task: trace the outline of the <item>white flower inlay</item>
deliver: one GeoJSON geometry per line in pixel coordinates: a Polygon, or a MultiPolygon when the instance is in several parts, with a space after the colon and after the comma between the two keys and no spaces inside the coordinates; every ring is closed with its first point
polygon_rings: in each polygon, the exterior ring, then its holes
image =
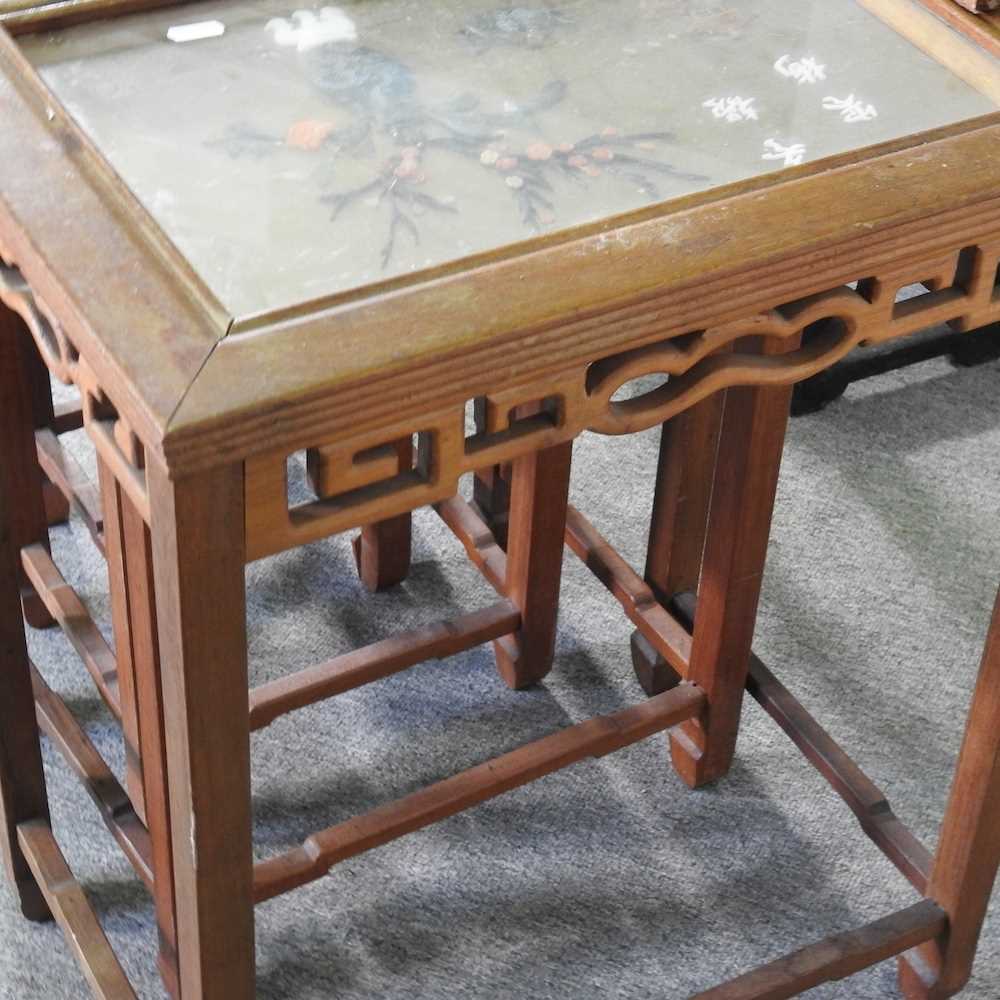
{"type": "Polygon", "coordinates": [[[784,54],[774,63],[774,68],[780,75],[794,80],[800,84],[809,84],[818,82],[826,79],[826,67],[811,56],[804,57],[793,61],[791,54],[784,54]]]}
{"type": "Polygon", "coordinates": [[[878,113],[874,106],[859,99],[853,93],[842,99],[831,97],[824,98],[822,105],[824,109],[839,112],[844,122],[849,123],[864,122],[869,121],[877,117],[878,113]]]}
{"type": "Polygon", "coordinates": [[[782,160],[784,166],[793,166],[802,164],[806,153],[806,146],[801,143],[794,143],[786,146],[775,139],[771,138],[764,141],[764,151],[762,155],[762,160],[782,160]]]}
{"type": "Polygon", "coordinates": [[[273,18],[266,23],[266,29],[272,33],[276,44],[283,46],[295,46],[300,53],[330,42],[357,40],[357,29],[354,21],[342,10],[336,7],[322,7],[318,13],[310,10],[297,10],[292,12],[289,18],[273,18]]]}
{"type": "Polygon", "coordinates": [[[710,109],[714,117],[732,123],[758,119],[758,111],[754,106],[755,98],[746,98],[737,96],[711,98],[703,103],[703,107],[710,109]]]}

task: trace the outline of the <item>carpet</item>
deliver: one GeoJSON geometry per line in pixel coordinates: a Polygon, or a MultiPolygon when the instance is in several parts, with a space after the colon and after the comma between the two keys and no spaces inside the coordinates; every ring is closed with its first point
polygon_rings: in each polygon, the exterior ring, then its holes
{"type": "MultiPolygon", "coordinates": [[[[257,909],[259,996],[305,1000],[679,998],[835,932],[850,929],[914,902],[917,896],[859,830],[851,815],[756,704],[748,701],[734,769],[714,787],[692,793],[671,773],[663,736],[577,766],[338,866],[327,878],[257,909]]],[[[854,385],[827,411],[793,420],[785,452],[755,650],[884,789],[901,818],[933,849],[1000,570],[1000,362],[965,371],[938,360],[854,385]]],[[[629,624],[617,605],[572,555],[566,554],[556,666],[535,690],[512,693],[497,678],[488,647],[420,667],[280,720],[253,738],[255,841],[259,858],[289,847],[314,831],[578,720],[624,707],[642,697],[628,659],[629,624]]],[[[433,513],[416,514],[413,573],[396,592],[372,597],[359,586],[345,536],[251,565],[247,571],[251,675],[255,684],[403,629],[486,605],[493,595],[433,513]]],[[[142,997],[159,997],[152,904],[62,761],[44,748],[56,834],[142,997]]],[[[621,439],[584,436],[576,445],[572,501],[641,569],[657,442],[656,431],[621,439]]],[[[5,882],[0,887],[0,999],[86,997],[86,987],[56,927],[24,923],[5,882]]],[[[30,633],[31,654],[120,775],[123,761],[117,732],[64,639],[56,631],[30,633]]],[[[110,620],[102,564],[80,524],[51,533],[57,560],[105,628],[110,620]]],[[[871,1000],[896,996],[893,962],[808,994],[826,1000],[871,1000]]],[[[992,907],[968,1000],[1000,997],[1000,920],[992,907]]]]}

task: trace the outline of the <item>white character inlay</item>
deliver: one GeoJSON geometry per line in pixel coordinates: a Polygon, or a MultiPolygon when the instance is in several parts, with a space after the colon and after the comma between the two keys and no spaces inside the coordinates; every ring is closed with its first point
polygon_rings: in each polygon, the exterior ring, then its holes
{"type": "Polygon", "coordinates": [[[823,99],[822,105],[824,109],[839,112],[844,122],[849,123],[864,122],[869,121],[877,117],[878,113],[876,109],[872,104],[863,102],[852,93],[842,100],[831,96],[823,99]]]}
{"type": "Polygon", "coordinates": [[[764,152],[762,156],[762,160],[782,160],[784,166],[794,166],[802,164],[806,153],[806,146],[801,143],[794,143],[790,145],[785,145],[772,138],[764,141],[764,152]]]}
{"type": "Polygon", "coordinates": [[[812,84],[826,79],[826,70],[825,65],[821,64],[814,58],[809,56],[793,61],[791,54],[784,54],[774,63],[774,69],[781,75],[787,78],[793,79],[800,84],[812,84]]]}
{"type": "Polygon", "coordinates": [[[714,117],[732,123],[758,119],[758,112],[754,105],[755,99],[736,96],[721,98],[713,98],[703,102],[703,107],[710,109],[714,117]]]}

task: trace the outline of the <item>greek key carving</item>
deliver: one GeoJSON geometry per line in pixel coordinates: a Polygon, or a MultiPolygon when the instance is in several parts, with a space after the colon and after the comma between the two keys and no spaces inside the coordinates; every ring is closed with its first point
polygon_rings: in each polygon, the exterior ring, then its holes
{"type": "Polygon", "coordinates": [[[971,330],[1000,320],[1000,244],[963,248],[936,258],[912,261],[877,276],[862,276],[855,283],[823,291],[720,326],[678,332],[660,341],[592,361],[515,388],[490,394],[485,401],[485,430],[466,435],[463,410],[455,408],[427,414],[416,427],[403,427],[320,446],[325,472],[321,499],[288,510],[284,455],[264,456],[247,461],[248,543],[251,559],[452,496],[462,475],[577,436],[585,430],[617,435],[636,432],[662,423],[715,392],[739,385],[779,385],[800,381],[830,366],[858,345],[884,342],[945,322],[957,330],[971,330]],[[420,431],[422,459],[416,468],[402,468],[391,448],[412,431],[420,431]],[[763,337],[790,341],[807,332],[800,345],[782,353],[762,354],[753,346],[763,337]],[[632,398],[616,398],[629,383],[650,376],[661,376],[658,385],[632,398]],[[922,293],[904,300],[899,292],[915,283],[925,287],[922,293]]]}

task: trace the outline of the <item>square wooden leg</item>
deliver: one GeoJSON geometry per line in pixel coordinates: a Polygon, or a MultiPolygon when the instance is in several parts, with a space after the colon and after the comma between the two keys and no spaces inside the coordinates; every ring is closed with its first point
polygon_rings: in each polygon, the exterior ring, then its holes
{"type": "Polygon", "coordinates": [[[18,894],[23,915],[32,920],[48,920],[50,913],[18,842],[17,825],[32,820],[48,821],[48,805],[17,581],[17,551],[13,542],[8,504],[13,492],[9,487],[17,469],[13,458],[4,447],[9,439],[0,434],[0,845],[6,868],[18,894]]]}
{"type": "Polygon", "coordinates": [[[367,589],[374,593],[389,589],[403,582],[409,574],[412,548],[412,514],[406,513],[364,527],[359,535],[354,538],[352,545],[359,576],[367,589]]]}
{"type": "MultiPolygon", "coordinates": [[[[511,467],[509,463],[504,463],[477,470],[473,480],[473,503],[502,550],[507,549],[510,503],[511,467]]],[[[486,397],[476,397],[474,401],[474,419],[477,433],[485,433],[488,429],[487,409],[488,403],[486,397]]]]}
{"type": "Polygon", "coordinates": [[[248,1000],[254,996],[254,923],[244,562],[244,489],[242,465],[227,466],[173,482],[154,457],[147,470],[150,494],[156,610],[160,651],[178,937],[179,986],[184,1000],[248,1000]]]}
{"type": "MultiPolygon", "coordinates": [[[[48,547],[48,520],[43,489],[43,476],[37,460],[35,437],[37,401],[40,397],[38,367],[44,370],[27,329],[19,316],[0,304],[0,399],[2,403],[2,418],[0,422],[0,454],[9,467],[7,481],[11,542],[15,554],[26,545],[40,543],[48,547]]],[[[54,621],[18,564],[16,570],[25,620],[35,628],[52,627],[54,621]]]]}
{"type": "MultiPolygon", "coordinates": [[[[685,782],[694,788],[722,777],[729,770],[734,754],[782,452],[791,399],[791,387],[730,388],[725,399],[694,628],[689,680],[699,685],[709,697],[706,715],[671,732],[671,749],[675,767],[685,782]]],[[[763,344],[764,353],[779,353],[794,348],[792,344],[763,344]]]]}
{"type": "MultiPolygon", "coordinates": [[[[644,579],[660,602],[667,605],[678,594],[697,591],[707,528],[709,505],[725,397],[723,393],[716,393],[662,426],[644,579]]],[[[631,638],[632,659],[637,678],[646,693],[653,696],[678,684],[681,678],[637,630],[631,638]]]]}
{"type": "Polygon", "coordinates": [[[1000,863],[1000,597],[998,593],[945,818],[927,892],[949,915],[949,927],[941,938],[904,955],[899,961],[900,982],[904,995],[912,1000],[943,1000],[960,992],[969,980],[980,933],[1000,863]]]}
{"type": "Polygon", "coordinates": [[[126,786],[134,808],[148,829],[152,846],[153,888],[159,939],[159,966],[166,990],[173,997],[179,996],[174,888],[159,650],[157,638],[151,536],[147,525],[108,467],[98,459],[105,520],[105,544],[109,576],[118,681],[126,756],[126,786]]]}
{"type": "MultiPolygon", "coordinates": [[[[412,543],[412,514],[405,513],[364,527],[359,535],[353,540],[353,549],[359,576],[367,589],[374,593],[389,589],[403,582],[409,573],[411,563],[412,543]]],[[[410,437],[398,440],[395,445],[400,470],[411,467],[413,459],[413,444],[410,437]]]]}
{"type": "MultiPolygon", "coordinates": [[[[26,343],[24,363],[34,418],[33,424],[36,429],[49,428],[55,423],[55,412],[53,403],[51,382],[49,372],[32,343],[26,343]]],[[[43,504],[45,509],[47,524],[51,526],[65,523],[70,517],[70,502],[42,471],[43,504]]]]}
{"type": "MultiPolygon", "coordinates": [[[[352,546],[359,577],[368,590],[375,594],[401,584],[409,574],[412,550],[412,514],[408,512],[363,527],[361,533],[353,539],[352,546]]],[[[321,447],[307,449],[307,474],[317,497],[331,496],[344,488],[343,482],[338,481],[340,470],[331,467],[328,453],[321,447]]],[[[401,472],[412,467],[414,454],[413,441],[410,436],[398,440],[386,449],[392,454],[395,471],[401,472]]]]}
{"type": "Polygon", "coordinates": [[[116,670],[125,754],[126,788],[137,814],[146,823],[146,816],[137,700],[135,693],[135,672],[133,660],[128,580],[125,564],[125,544],[123,535],[122,508],[127,498],[104,461],[98,456],[98,470],[104,514],[106,563],[108,571],[116,670]]]}
{"type": "Polygon", "coordinates": [[[517,633],[494,642],[499,670],[505,682],[513,688],[526,687],[541,680],[551,668],[554,652],[573,442],[567,442],[517,459],[513,462],[506,587],[507,597],[521,610],[522,624],[517,633]]]}

